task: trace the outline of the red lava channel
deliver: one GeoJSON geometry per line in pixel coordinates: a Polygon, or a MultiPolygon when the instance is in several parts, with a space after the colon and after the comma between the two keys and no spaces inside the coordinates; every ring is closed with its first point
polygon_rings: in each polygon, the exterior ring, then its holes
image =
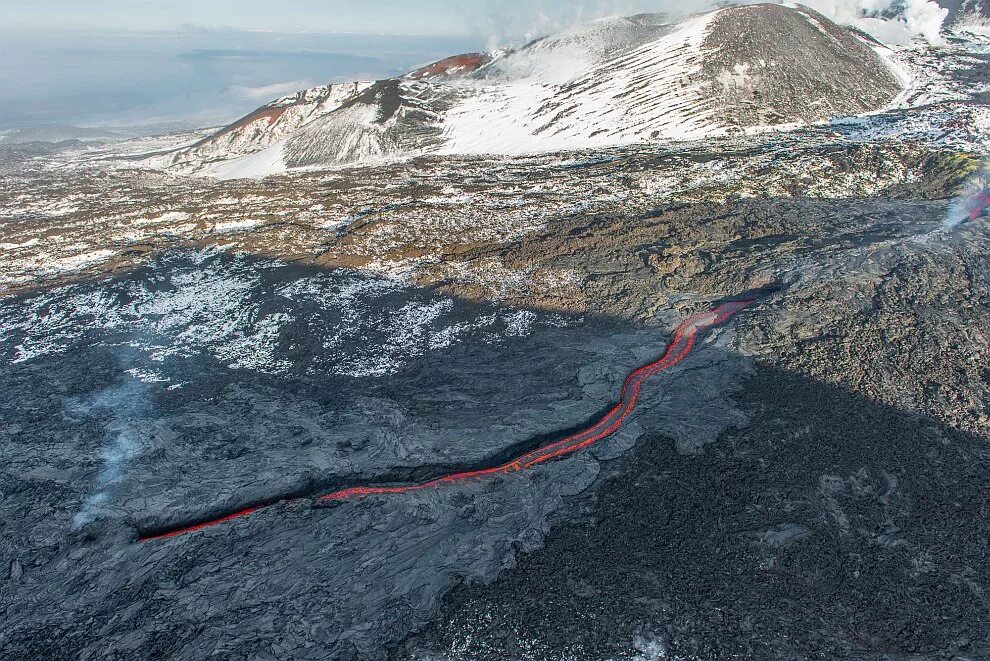
{"type": "MultiPolygon", "coordinates": [[[[422,483],[405,485],[352,487],[320,496],[316,502],[337,502],[377,495],[401,494],[461,483],[490,476],[517,473],[541,464],[568,456],[593,445],[619,431],[636,406],[644,383],[647,379],[680,363],[692,353],[699,335],[713,327],[723,325],[754,301],[725,302],[712,310],[689,317],[678,326],[666,351],[660,359],[638,369],[628,376],[623,385],[619,403],[594,426],[546,446],[530,451],[507,463],[492,468],[454,473],[422,483]]],[[[178,537],[245,517],[275,504],[252,507],[209,521],[163,533],[141,537],[142,542],[178,537]]]]}

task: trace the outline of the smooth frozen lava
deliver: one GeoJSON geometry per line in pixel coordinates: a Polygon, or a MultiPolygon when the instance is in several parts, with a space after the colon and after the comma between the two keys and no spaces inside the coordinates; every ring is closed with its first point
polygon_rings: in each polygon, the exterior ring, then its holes
{"type": "MultiPolygon", "coordinates": [[[[624,382],[618,404],[593,426],[542,447],[524,453],[511,461],[494,467],[458,472],[420,483],[393,485],[378,485],[355,486],[319,496],[317,502],[338,502],[374,496],[401,494],[483,479],[492,476],[517,473],[547,462],[570,456],[611,436],[621,429],[625,421],[636,407],[643,385],[647,379],[680,363],[692,353],[700,335],[709,329],[725,323],[754,301],[725,302],[712,310],[691,316],[678,326],[663,356],[658,360],[642,367],[631,373],[624,382]]],[[[265,504],[248,507],[223,516],[167,531],[141,536],[141,542],[178,537],[245,517],[281,502],[288,502],[295,499],[281,498],[265,504]]]]}

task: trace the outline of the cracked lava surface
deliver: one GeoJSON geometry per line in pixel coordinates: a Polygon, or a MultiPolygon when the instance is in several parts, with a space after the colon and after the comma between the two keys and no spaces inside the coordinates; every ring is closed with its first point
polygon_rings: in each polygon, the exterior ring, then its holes
{"type": "MultiPolygon", "coordinates": [[[[452,473],[432,480],[414,484],[379,486],[372,485],[351,487],[320,496],[315,500],[319,503],[340,502],[369,496],[399,494],[441,487],[486,477],[520,472],[541,464],[566,457],[594,445],[619,431],[630,414],[635,410],[643,385],[647,379],[679,364],[692,353],[701,334],[710,329],[724,324],[745,308],[752,304],[752,300],[725,302],[711,310],[693,315],[679,324],[665,352],[661,358],[632,372],[624,382],[618,404],[593,426],[552,443],[525,453],[511,461],[494,467],[452,473]]],[[[296,499],[285,498],[266,504],[252,506],[206,521],[140,537],[138,541],[145,542],[176,538],[246,517],[282,502],[291,502],[296,499]]]]}

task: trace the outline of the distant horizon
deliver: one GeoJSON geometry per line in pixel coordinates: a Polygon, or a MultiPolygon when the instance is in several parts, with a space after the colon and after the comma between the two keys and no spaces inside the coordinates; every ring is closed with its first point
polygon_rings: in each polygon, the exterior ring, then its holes
{"type": "Polygon", "coordinates": [[[226,123],[276,98],[314,86],[363,79],[387,78],[460,51],[484,48],[484,40],[453,37],[335,33],[295,33],[184,29],[153,31],[95,31],[82,34],[68,30],[28,36],[0,33],[0,131],[57,125],[129,129],[167,125],[176,128],[194,128],[226,123]]]}

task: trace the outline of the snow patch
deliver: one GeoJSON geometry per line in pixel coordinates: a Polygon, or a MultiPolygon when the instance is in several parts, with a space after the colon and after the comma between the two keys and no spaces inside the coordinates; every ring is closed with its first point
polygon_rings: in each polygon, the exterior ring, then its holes
{"type": "Polygon", "coordinates": [[[211,166],[206,169],[206,174],[220,180],[229,180],[241,178],[260,178],[285,173],[287,169],[284,162],[284,142],[280,142],[256,153],[211,166]]]}
{"type": "Polygon", "coordinates": [[[264,224],[264,220],[254,219],[238,219],[228,221],[218,222],[214,224],[214,232],[219,233],[230,233],[244,231],[257,227],[264,224]]]}

